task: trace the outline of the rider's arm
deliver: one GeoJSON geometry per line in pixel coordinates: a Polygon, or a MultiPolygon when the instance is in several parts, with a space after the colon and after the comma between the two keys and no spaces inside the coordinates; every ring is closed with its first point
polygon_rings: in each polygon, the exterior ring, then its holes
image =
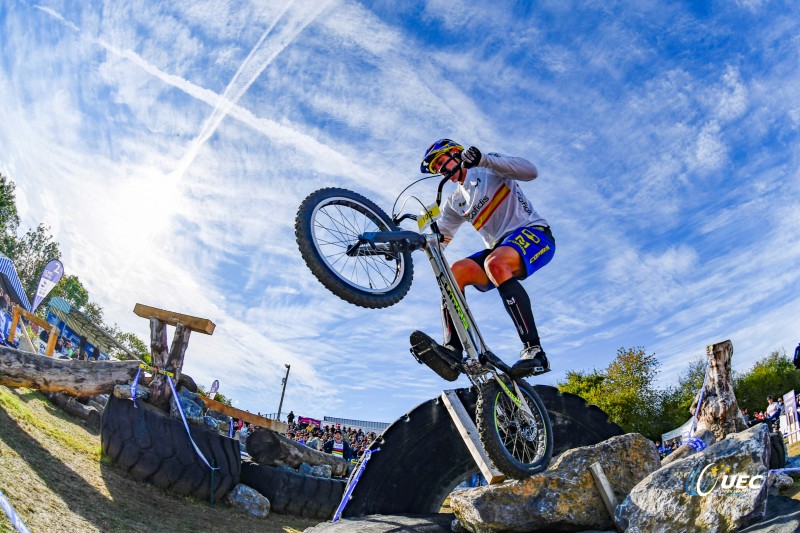
{"type": "Polygon", "coordinates": [[[538,175],[537,167],[525,158],[508,156],[496,153],[484,153],[478,166],[490,168],[507,177],[519,181],[530,181],[535,179],[538,175]]]}
{"type": "Polygon", "coordinates": [[[437,224],[440,232],[443,236],[442,249],[446,248],[465,219],[456,211],[452,205],[453,200],[451,196],[446,201],[442,207],[442,217],[437,224]]]}

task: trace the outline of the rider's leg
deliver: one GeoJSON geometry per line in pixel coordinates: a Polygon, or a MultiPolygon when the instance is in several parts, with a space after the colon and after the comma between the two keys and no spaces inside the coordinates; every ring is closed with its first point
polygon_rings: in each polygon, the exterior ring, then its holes
{"type": "Polygon", "coordinates": [[[511,317],[516,327],[519,336],[525,347],[540,345],[540,341],[533,315],[530,299],[522,284],[518,281],[517,277],[524,278],[526,275],[525,266],[519,253],[515,249],[508,246],[500,246],[488,256],[485,263],[486,273],[493,284],[497,287],[507,312],[511,317]]]}
{"type": "MultiPolygon", "coordinates": [[[[466,258],[455,262],[451,267],[453,274],[460,289],[463,293],[466,287],[470,285],[477,285],[482,286],[491,283],[486,274],[476,261],[470,258],[466,258]]],[[[456,332],[451,316],[447,310],[445,302],[443,300],[441,309],[443,329],[443,345],[450,348],[460,355],[463,351],[463,346],[456,332]]]]}

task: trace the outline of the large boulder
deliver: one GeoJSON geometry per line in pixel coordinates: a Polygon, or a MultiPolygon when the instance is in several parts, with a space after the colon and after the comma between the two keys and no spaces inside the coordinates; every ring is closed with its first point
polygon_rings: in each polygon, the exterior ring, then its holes
{"type": "Polygon", "coordinates": [[[524,480],[513,481],[498,485],[462,490],[452,494],[450,503],[463,528],[473,532],[498,531],[578,531],[590,529],[612,529],[613,522],[605,506],[589,469],[594,462],[600,463],[617,499],[621,501],[640,480],[660,467],[659,454],[653,442],[638,434],[627,434],[614,437],[595,445],[571,449],[560,455],[546,471],[524,480]]]}
{"type": "Polygon", "coordinates": [[[733,531],[764,518],[767,500],[767,479],[770,448],[769,434],[765,425],[761,424],[746,431],[732,434],[702,451],[667,465],[649,475],[633,488],[629,496],[617,507],[616,518],[621,527],[629,533],[640,533],[656,531],[715,532],[733,531]]]}

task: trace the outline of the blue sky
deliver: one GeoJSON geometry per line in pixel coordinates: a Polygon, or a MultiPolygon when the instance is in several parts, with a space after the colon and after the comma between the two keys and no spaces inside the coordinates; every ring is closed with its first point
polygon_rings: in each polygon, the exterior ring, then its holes
{"type": "MultiPolygon", "coordinates": [[[[620,347],[642,346],[662,362],[661,385],[668,384],[711,343],[731,338],[737,370],[778,348],[792,352],[800,338],[800,176],[800,9],[796,2],[759,0],[700,2],[408,2],[297,1],[87,2],[10,0],[0,5],[0,170],[15,180],[23,230],[44,222],[61,246],[66,272],[79,276],[110,322],[148,339],[148,323],[131,313],[136,302],[211,319],[218,325],[214,336],[193,335],[184,369],[207,387],[214,378],[239,407],[256,412],[277,412],[284,364],[292,364],[283,410],[316,417],[327,415],[389,422],[449,386],[408,354],[407,335],[416,328],[440,335],[437,292],[423,255],[417,255],[414,287],[399,305],[379,311],[356,308],[325,291],[302,262],[293,237],[294,214],[303,197],[319,187],[338,186],[361,192],[389,210],[396,195],[417,176],[421,154],[434,139],[447,136],[488,151],[524,156],[538,166],[540,177],[522,188],[552,226],[559,248],[552,263],[525,282],[553,371],[539,381],[554,385],[568,370],[604,368],[620,347]]],[[[515,358],[520,344],[498,296],[466,291],[489,345],[508,360],[515,358]]],[[[479,236],[465,225],[446,252],[451,261],[481,249],[479,236]]],[[[432,198],[434,183],[422,182],[415,193],[432,198]]]]}

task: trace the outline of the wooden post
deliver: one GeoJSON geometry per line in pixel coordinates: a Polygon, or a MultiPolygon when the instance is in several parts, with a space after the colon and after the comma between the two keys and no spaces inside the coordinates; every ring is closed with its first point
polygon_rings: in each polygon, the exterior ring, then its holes
{"type": "Polygon", "coordinates": [[[727,434],[747,430],[747,425],[737,403],[733,387],[733,379],[731,371],[731,362],[733,351],[732,343],[727,340],[708,347],[707,353],[708,359],[708,375],[704,389],[699,392],[691,407],[691,412],[697,415],[696,434],[705,429],[713,433],[717,442],[725,438],[727,434]],[[702,393],[703,399],[698,411],[698,401],[702,393]]]}
{"type": "Polygon", "coordinates": [[[600,494],[604,504],[611,517],[613,523],[617,531],[622,531],[616,520],[615,514],[618,503],[612,487],[604,473],[602,466],[599,462],[595,462],[589,467],[596,486],[600,494]]]}
{"type": "Polygon", "coordinates": [[[16,305],[13,308],[13,318],[8,339],[9,343],[13,343],[15,336],[17,327],[21,316],[43,328],[48,331],[48,341],[45,354],[47,356],[52,356],[58,336],[58,328],[37,316],[16,305]]]}
{"type": "Polygon", "coordinates": [[[505,475],[496,468],[484,450],[480,442],[477,428],[464,407],[454,390],[443,391],[441,398],[470,453],[475,461],[484,477],[490,485],[500,483],[504,481],[505,475]]]}
{"type": "Polygon", "coordinates": [[[134,313],[141,317],[149,319],[151,332],[151,347],[152,365],[160,370],[154,377],[149,387],[151,395],[150,403],[165,411],[169,411],[169,404],[172,394],[166,376],[161,372],[168,372],[173,374],[173,380],[176,384],[181,373],[191,331],[212,335],[216,325],[209,320],[164,310],[137,303],[134,309],[134,313]],[[168,344],[166,326],[171,324],[176,328],[171,346],[167,348],[168,344]]]}

